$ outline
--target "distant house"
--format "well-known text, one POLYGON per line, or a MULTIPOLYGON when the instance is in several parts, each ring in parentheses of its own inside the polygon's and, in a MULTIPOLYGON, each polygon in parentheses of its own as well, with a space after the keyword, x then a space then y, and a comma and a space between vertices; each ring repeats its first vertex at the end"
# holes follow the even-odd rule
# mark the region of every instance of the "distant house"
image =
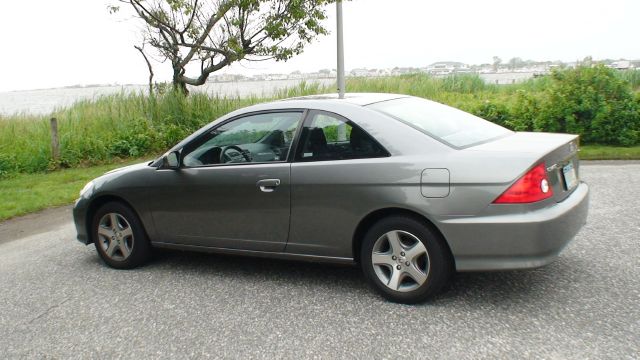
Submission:
POLYGON ((369 70, 365 68, 357 68, 351 70, 350 75, 356 77, 365 77, 369 76, 369 70))
POLYGON ((374 77, 383 76, 385 75, 384 71, 376 69, 358 68, 354 69, 352 69, 349 74, 350 76, 357 77, 374 77))
POLYGON ((458 62, 446 61, 442 62, 437 62, 430 65, 426 68, 426 72, 432 75, 437 76, 441 76, 448 75, 456 73, 470 73, 473 71, 466 64, 458 62))
POLYGON ((625 60, 621 60, 613 62, 608 66, 611 68, 619 70, 629 70, 634 68, 634 67, 631 61, 625 60))
POLYGON ((392 69, 391 68, 390 74, 394 76, 399 75, 409 74, 418 73, 420 69, 409 67, 396 67, 392 69))

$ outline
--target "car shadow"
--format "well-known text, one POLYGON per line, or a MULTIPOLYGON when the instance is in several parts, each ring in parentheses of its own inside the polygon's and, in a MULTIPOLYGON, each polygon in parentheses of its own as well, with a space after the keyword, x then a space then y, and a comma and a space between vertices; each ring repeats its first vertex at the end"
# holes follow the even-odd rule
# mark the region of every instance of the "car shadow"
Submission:
POLYGON ((544 303, 562 296, 571 285, 575 283, 576 274, 583 273, 589 264, 583 264, 580 260, 567 257, 560 257, 550 264, 540 268, 533 269, 486 272, 467 272, 457 273, 444 291, 433 299, 433 304, 446 305, 453 302, 457 303, 461 302, 483 306, 488 304, 500 306, 511 306, 526 303, 531 304, 540 302, 544 303))
POLYGON ((364 279, 361 275, 358 267, 351 265, 344 265, 254 257, 234 255, 194 252, 163 249, 155 249, 153 260, 147 267, 163 269, 165 268, 180 269, 180 271, 192 271, 200 273, 210 273, 222 276, 234 276, 240 280, 251 280, 259 276, 261 281, 268 280, 275 282, 286 281, 289 285, 293 282, 310 283, 308 282, 329 284, 339 282, 341 287, 365 287, 358 285, 363 283, 364 279))
MULTIPOLYGON (((150 272, 166 272, 176 276, 213 276, 223 279, 231 279, 235 282, 267 282, 277 286, 314 288, 318 291, 329 291, 347 296, 369 297, 383 301, 382 297, 378 296, 370 290, 358 266, 352 265, 342 265, 217 254, 161 249, 157 249, 151 262, 140 270, 150 272)), ((533 303, 554 298, 560 287, 572 282, 575 274, 580 272, 583 265, 579 260, 566 257, 561 257, 553 263, 542 268, 528 270, 456 273, 442 292, 420 306, 446 306, 463 303, 469 306, 480 307, 487 304, 508 306, 521 303, 533 303)), ((91 262, 102 263, 96 254, 91 262)))

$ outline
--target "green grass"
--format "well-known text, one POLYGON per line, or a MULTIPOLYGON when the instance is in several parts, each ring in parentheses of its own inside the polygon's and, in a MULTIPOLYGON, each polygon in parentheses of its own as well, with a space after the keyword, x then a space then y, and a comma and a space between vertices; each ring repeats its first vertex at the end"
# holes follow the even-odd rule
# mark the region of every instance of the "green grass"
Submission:
POLYGON ((597 145, 585 145, 581 147, 579 157, 583 160, 640 160, 640 146, 626 147, 603 146, 597 145))
POLYGON ((0 221, 13 217, 52 207, 69 204, 79 197, 79 192, 86 183, 112 169, 134 163, 143 161, 147 159, 129 159, 110 164, 84 168, 67 169, 52 172, 31 174, 19 174, 0 180, 0 217, 0 221))
MULTIPOLYGON (((297 86, 282 90, 272 96, 242 98, 212 96, 196 92, 186 97, 169 91, 150 98, 144 94, 117 94, 80 101, 69 107, 57 110, 45 116, 35 116, 23 113, 0 117, 0 220, 50 207, 72 203, 85 183, 108 170, 143 157, 149 157, 162 152, 205 124, 234 110, 253 104, 281 98, 335 92, 335 86, 323 86, 313 82, 304 82, 297 86), (58 118, 61 158, 55 162, 51 160, 49 120, 52 116, 58 118)), ((456 107, 515 130, 550 130, 535 127, 549 98, 549 91, 558 85, 551 76, 533 79, 520 84, 504 85, 487 84, 476 75, 453 76, 445 78, 433 78, 423 74, 408 75, 380 78, 351 78, 346 80, 349 92, 378 92, 407 94, 426 98, 456 107)), ((640 70, 620 72, 597 68, 601 78, 581 80, 597 85, 606 76, 622 79, 625 85, 617 88, 623 98, 628 95, 633 103, 627 102, 628 107, 616 105, 615 100, 594 107, 590 98, 575 104, 581 116, 592 116, 591 112, 618 106, 624 113, 622 125, 632 128, 626 133, 640 138, 640 132, 632 122, 637 121, 640 108, 640 70)), ((621 147, 584 144, 579 157, 585 160, 618 159, 640 159, 640 148, 637 141, 630 147, 621 147)), ((619 129, 611 124, 596 128, 614 132, 619 129)), ((554 112, 562 109, 546 109, 550 116, 560 116, 554 112)))
POLYGON ((640 69, 635 69, 633 70, 620 71, 619 73, 620 77, 630 83, 632 87, 636 90, 640 90, 640 69))
MULTIPOLYGON (((233 110, 257 103, 280 98, 335 92, 334 86, 323 86, 313 82, 306 82, 294 87, 280 91, 272 97, 218 97, 200 93, 193 93, 187 97, 171 92, 162 93, 151 98, 142 93, 133 94, 125 93, 99 97, 95 99, 79 101, 70 107, 59 109, 45 116, 33 116, 26 113, 0 117, 0 178, 23 173, 42 173, 56 169, 92 166, 111 162, 119 158, 135 158, 164 151, 203 125, 233 110), (51 160, 51 153, 49 121, 50 117, 58 118, 61 158, 55 162, 51 160)), ((422 74, 407 75, 381 78, 351 78, 346 81, 349 92, 382 92, 408 94, 433 100, 456 107, 512 129, 525 131, 564 131, 544 128, 557 123, 556 118, 573 125, 577 120, 556 109, 545 109, 549 96, 544 92, 553 87, 551 77, 536 78, 520 84, 506 85, 486 84, 477 74, 435 78, 422 74), (542 119, 545 115, 553 116, 555 120, 542 119)), ((622 110, 611 113, 637 114, 640 107, 640 92, 634 95, 636 108, 613 103, 598 107, 592 104, 597 98, 573 104, 583 117, 595 116, 600 110, 615 107, 622 110)), ((629 85, 629 89, 640 85, 640 71, 614 72, 629 85)), ((634 156, 634 152, 624 147, 598 154, 611 157, 634 156)), ((598 127, 610 138, 623 128, 613 123, 598 127)), ((637 145, 640 132, 627 131, 627 143, 637 145)), ((586 145, 587 138, 594 142, 613 144, 623 143, 599 141, 581 134, 586 145)), ((631 128, 639 115, 620 124, 631 128)), ((572 132, 591 131, 589 126, 585 126, 572 132)))

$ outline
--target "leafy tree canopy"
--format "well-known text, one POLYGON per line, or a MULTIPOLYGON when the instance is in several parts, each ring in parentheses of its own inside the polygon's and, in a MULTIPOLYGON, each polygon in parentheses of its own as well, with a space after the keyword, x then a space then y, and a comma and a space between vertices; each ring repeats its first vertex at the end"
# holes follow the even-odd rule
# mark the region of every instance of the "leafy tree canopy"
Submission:
MULTIPOLYGON (((136 17, 144 22, 144 43, 150 45, 161 57, 162 61, 170 61, 173 71, 173 82, 175 87, 187 92, 186 85, 203 85, 210 74, 240 60, 257 61, 269 59, 286 60, 302 52, 305 46, 317 37, 328 33, 322 22, 326 17, 324 6, 336 0, 118 0, 134 10, 136 17), (186 67, 191 64, 189 74, 186 67)), ((119 11, 120 5, 109 6, 112 13, 119 11)))

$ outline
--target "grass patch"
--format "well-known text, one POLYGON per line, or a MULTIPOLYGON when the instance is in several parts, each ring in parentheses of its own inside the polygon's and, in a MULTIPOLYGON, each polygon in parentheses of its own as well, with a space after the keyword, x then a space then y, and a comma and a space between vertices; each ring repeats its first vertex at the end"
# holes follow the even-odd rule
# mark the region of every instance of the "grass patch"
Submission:
MULTIPOLYGON (((0 117, 0 179, 23 173, 45 173, 54 169, 92 166, 111 162, 119 158, 135 158, 163 152, 203 125, 234 110, 253 104, 281 98, 335 92, 335 86, 325 86, 312 82, 304 82, 297 86, 282 90, 271 96, 241 98, 237 97, 221 97, 195 92, 186 97, 172 92, 161 92, 150 97, 143 93, 123 93, 83 100, 45 116, 32 116, 24 113, 0 117), (49 117, 57 117, 61 155, 59 160, 52 162, 49 117)), ((348 92, 382 92, 412 95, 437 101, 466 111, 513 130, 556 132, 580 134, 582 144, 597 144, 638 146, 640 142, 640 92, 635 91, 640 85, 640 71, 619 72, 602 67, 566 70, 518 84, 506 85, 487 84, 477 75, 470 74, 436 78, 423 74, 415 74, 377 78, 348 78, 347 85, 348 92)), ((606 151, 585 152, 585 157, 610 158, 636 158, 634 148, 617 147, 606 151)))
POLYGON ((79 192, 87 182, 115 168, 143 161, 148 159, 130 159, 109 164, 84 168, 67 169, 53 172, 30 174, 17 174, 6 179, 0 180, 0 217, 0 221, 16 216, 22 215, 51 207, 69 204, 79 197, 79 192))
POLYGON ((626 147, 600 146, 601 145, 582 145, 579 156, 581 160, 640 160, 640 146, 626 147))
POLYGON ((169 93, 150 98, 142 93, 134 94, 121 94, 103 96, 93 100, 82 100, 67 108, 58 110, 49 115, 38 117, 19 115, 0 118, 0 174, 44 172, 56 168, 65 168, 99 164, 112 161, 117 158, 135 158, 150 154, 162 152, 203 125, 233 110, 261 101, 256 98, 220 98, 197 93, 187 97, 169 93), (49 117, 56 117, 58 122, 61 156, 59 163, 52 163, 51 157, 49 117))

